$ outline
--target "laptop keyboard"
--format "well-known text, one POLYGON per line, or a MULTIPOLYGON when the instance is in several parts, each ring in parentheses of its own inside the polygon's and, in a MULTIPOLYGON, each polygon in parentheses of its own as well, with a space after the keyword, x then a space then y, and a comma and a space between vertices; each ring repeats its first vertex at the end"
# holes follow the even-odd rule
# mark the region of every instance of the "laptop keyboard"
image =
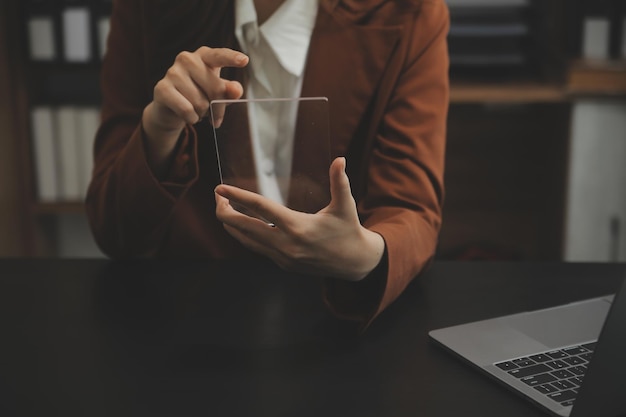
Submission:
POLYGON ((583 344, 545 352, 493 364, 497 367, 520 380, 551 399, 565 406, 571 406, 574 402, 596 344, 596 342, 583 344))

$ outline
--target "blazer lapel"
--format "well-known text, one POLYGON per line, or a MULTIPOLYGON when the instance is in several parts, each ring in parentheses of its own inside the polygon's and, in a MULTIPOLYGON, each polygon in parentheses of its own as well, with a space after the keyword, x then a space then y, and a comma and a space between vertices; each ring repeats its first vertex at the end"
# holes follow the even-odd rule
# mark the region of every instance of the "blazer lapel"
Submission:
MULTIPOLYGON (((306 97, 324 96, 328 98, 330 139, 330 153, 328 161, 337 156, 345 155, 357 129, 363 121, 366 111, 375 97, 375 92, 384 74, 388 63, 398 44, 402 26, 361 26, 341 19, 322 6, 319 10, 309 49, 301 96, 306 97)), ((323 144, 315 145, 314 141, 299 141, 298 138, 308 136, 304 133, 308 122, 306 115, 299 114, 296 129, 292 174, 292 178, 303 177, 310 177, 328 190, 328 164, 321 164, 319 158, 323 156, 323 149, 328 148, 323 144)), ((289 199, 293 207, 301 207, 298 201, 305 197, 294 182, 290 190, 289 199)))

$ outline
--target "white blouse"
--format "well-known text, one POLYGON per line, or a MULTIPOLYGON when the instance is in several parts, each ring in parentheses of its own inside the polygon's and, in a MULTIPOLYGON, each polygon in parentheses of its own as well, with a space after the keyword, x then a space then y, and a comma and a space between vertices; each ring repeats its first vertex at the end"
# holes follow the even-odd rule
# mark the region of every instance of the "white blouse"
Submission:
MULTIPOLYGON (((247 70, 249 75, 247 84, 244 88, 248 99, 296 98, 300 96, 304 69, 312 32, 317 14, 318 0, 287 0, 259 27, 253 0, 236 0, 235 9, 235 33, 244 53, 250 58, 247 70)), ((288 192, 289 182, 282 179, 289 179, 291 173, 293 146, 297 113, 297 107, 286 101, 278 102, 248 103, 249 118, 259 193, 275 201, 285 204, 288 192)))

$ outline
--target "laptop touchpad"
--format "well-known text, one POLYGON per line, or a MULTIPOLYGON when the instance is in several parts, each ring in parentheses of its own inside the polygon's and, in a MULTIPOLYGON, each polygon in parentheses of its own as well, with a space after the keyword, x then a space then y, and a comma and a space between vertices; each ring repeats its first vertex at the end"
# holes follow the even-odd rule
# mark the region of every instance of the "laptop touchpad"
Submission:
POLYGON ((610 308, 611 304, 604 299, 595 299, 553 308, 514 315, 501 318, 510 326, 551 348, 555 348, 582 343, 597 339, 600 333, 602 326, 610 308))

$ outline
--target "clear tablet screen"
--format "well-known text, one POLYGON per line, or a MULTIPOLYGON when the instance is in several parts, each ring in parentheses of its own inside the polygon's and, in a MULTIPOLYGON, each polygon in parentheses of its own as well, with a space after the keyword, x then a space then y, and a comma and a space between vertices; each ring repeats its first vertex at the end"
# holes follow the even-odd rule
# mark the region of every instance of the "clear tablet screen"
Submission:
POLYGON ((221 108, 225 110, 222 125, 213 129, 222 184, 231 185, 261 194, 292 209, 313 214, 330 202, 330 193, 328 171, 331 162, 328 99, 323 97, 314 98, 218 100, 211 101, 211 116, 214 127, 221 108))

